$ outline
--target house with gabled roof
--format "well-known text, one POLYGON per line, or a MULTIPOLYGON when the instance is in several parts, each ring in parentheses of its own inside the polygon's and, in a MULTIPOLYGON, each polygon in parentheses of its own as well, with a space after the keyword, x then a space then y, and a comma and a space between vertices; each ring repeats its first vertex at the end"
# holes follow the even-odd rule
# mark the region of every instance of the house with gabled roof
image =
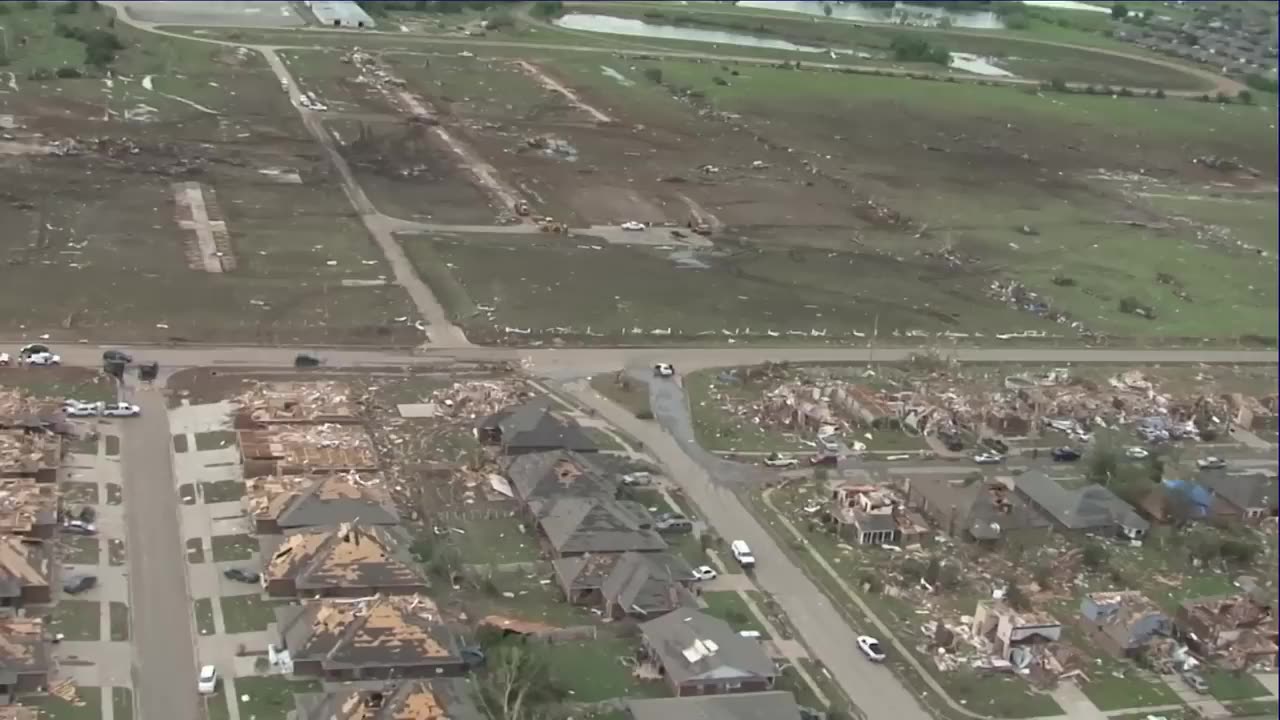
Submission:
POLYGON ((1135 509, 1105 486, 1086 482, 1068 486, 1039 470, 1032 469, 1015 478, 1015 490, 1039 511, 1052 521, 1058 529, 1070 532, 1085 532, 1111 535, 1134 539, 1141 539, 1150 528, 1150 523, 1139 515, 1135 509))
POLYGON ((1248 473, 1219 475, 1207 473, 1199 480, 1229 512, 1233 512, 1238 519, 1246 521, 1254 521, 1267 517, 1275 517, 1280 509, 1280 477, 1276 473, 1263 470, 1259 470, 1248 473))
POLYGON ((653 519, 640 503, 603 497, 559 497, 549 501, 540 509, 536 525, 557 558, 590 553, 658 552, 667 549, 667 544, 654 528, 653 519))
POLYGON ((692 607, 696 601, 690 589, 694 581, 692 569, 682 558, 667 552, 629 552, 620 554, 591 554, 563 557, 553 562, 556 578, 569 603, 576 605, 598 608, 609 617, 616 619, 629 616, 651 618, 684 606, 692 607))
POLYGON ((295 720, 483 720, 483 716, 471 700, 471 692, 466 680, 455 678, 428 679, 347 686, 342 686, 326 693, 308 693, 295 695, 295 720))
POLYGON ((550 500, 565 497, 616 497, 618 485, 615 478, 598 467, 586 456, 568 450, 556 450, 519 455, 509 460, 504 469, 516 499, 525 504, 533 514, 537 514, 540 508, 550 500))
POLYGON ((514 456, 532 452, 541 452, 560 449, 583 453, 595 453, 598 448, 576 423, 569 419, 557 417, 552 411, 554 404, 551 398, 541 397, 502 411, 482 420, 477 427, 477 435, 482 441, 500 444, 505 455, 514 456))
POLYGON ((38 691, 46 686, 53 663, 42 620, 35 618, 13 617, 0 620, 0 702, 10 702, 14 693, 38 691))
POLYGON ((365 527, 352 523, 345 523, 335 528, 304 529, 288 533, 282 540, 277 536, 261 536, 260 542, 264 559, 263 581, 268 595, 275 597, 361 597, 375 594, 406 595, 425 592, 429 584, 420 564, 412 557, 409 548, 412 539, 398 527, 365 527))
POLYGON ((792 694, 783 690, 733 695, 717 695, 697 697, 634 699, 625 700, 629 720, 802 720, 813 716, 807 713, 803 715, 792 694))
POLYGON ((777 667, 757 640, 742 637, 724 621, 699 611, 682 609, 641 624, 642 654, 645 661, 654 664, 676 696, 758 692, 772 689, 778 674, 777 667))
POLYGON ((246 491, 243 503, 259 534, 277 534, 291 529, 337 525, 346 522, 358 522, 365 527, 400 524, 400 517, 379 473, 353 473, 331 475, 275 475, 250 478, 245 481, 246 491))
POLYGON ((0 539, 0 607, 19 608, 34 604, 45 604, 51 602, 52 551, 47 543, 37 540, 30 540, 10 535, 2 535, 0 539))

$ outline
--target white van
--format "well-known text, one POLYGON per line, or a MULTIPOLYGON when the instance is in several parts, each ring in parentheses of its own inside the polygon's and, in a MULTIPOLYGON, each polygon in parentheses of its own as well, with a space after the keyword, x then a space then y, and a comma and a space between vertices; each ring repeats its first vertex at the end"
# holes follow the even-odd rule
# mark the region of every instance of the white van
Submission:
POLYGON ((755 564, 755 559, 748 545, 743 540, 734 540, 731 544, 731 551, 734 558, 742 568, 752 568, 755 564))

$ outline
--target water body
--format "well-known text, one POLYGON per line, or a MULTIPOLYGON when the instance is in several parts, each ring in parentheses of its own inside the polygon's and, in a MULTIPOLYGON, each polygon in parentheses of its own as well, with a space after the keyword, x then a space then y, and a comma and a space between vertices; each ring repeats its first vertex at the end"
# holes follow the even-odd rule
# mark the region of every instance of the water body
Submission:
MULTIPOLYGON (((646 38, 680 40, 752 47, 808 53, 820 53, 871 58, 869 54, 845 50, 798 45, 781 39, 759 37, 748 34, 729 31, 719 31, 655 24, 633 19, 591 14, 572 13, 554 20, 556 25, 569 29, 646 38)), ((1013 74, 995 65, 990 59, 964 53, 951 53, 950 66, 961 71, 995 77, 1012 77, 1013 74)))
POLYGON ((871 24, 896 24, 928 27, 937 25, 945 18, 956 28, 991 30, 1004 29, 1004 24, 996 13, 988 11, 953 11, 943 7, 897 4, 892 8, 867 6, 856 3, 827 3, 798 0, 739 0, 738 7, 789 12, 825 17, 824 4, 829 5, 832 12, 831 17, 871 24))

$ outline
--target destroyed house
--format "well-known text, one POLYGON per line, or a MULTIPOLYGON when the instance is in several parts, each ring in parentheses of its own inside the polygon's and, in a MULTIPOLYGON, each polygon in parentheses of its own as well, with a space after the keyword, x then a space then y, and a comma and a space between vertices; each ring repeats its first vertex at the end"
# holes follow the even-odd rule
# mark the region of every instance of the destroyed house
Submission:
POLYGON ((504 454, 512 456, 528 453, 561 450, 583 453, 597 452, 597 448, 574 421, 557 418, 551 411, 553 400, 544 396, 490 416, 481 421, 477 428, 477 435, 481 441, 498 444, 502 447, 504 454))
POLYGON ((657 552, 667 549, 667 544, 654 528, 653 521, 646 509, 638 503, 607 498, 561 497, 548 502, 537 519, 538 527, 556 558, 591 553, 657 552))
POLYGON ((972 632, 975 637, 982 637, 991 641, 995 653, 1019 667, 1026 667, 1028 656, 1018 653, 1018 648, 1037 643, 1055 642, 1061 639, 1062 629, 1061 623, 1047 613, 1017 610, 1002 602, 979 602, 973 617, 972 632))
POLYGON ((59 499, 55 483, 38 483, 34 478, 0 478, 0 534, 47 539, 52 537, 58 521, 59 499))
POLYGON ((51 552, 46 542, 9 535, 0 536, 0 607, 18 608, 33 604, 46 604, 52 601, 50 582, 52 567, 51 552))
POLYGON ((284 382, 272 383, 259 383, 236 399, 238 410, 235 414, 234 425, 237 429, 253 429, 275 424, 352 424, 360 422, 359 409, 350 386, 344 383, 326 381, 305 383, 284 382))
POLYGON ((784 691, 771 691, 747 694, 694 697, 641 699, 626 701, 627 720, 802 720, 813 716, 807 713, 803 715, 792 694, 784 691))
POLYGON ((62 444, 60 435, 43 432, 30 432, 19 429, 0 430, 0 478, 11 478, 28 477, 42 483, 53 483, 57 481, 57 474, 61 461, 62 444))
POLYGON ((409 552, 410 537, 397 527, 365 527, 346 522, 336 528, 308 529, 290 532, 281 540, 272 536, 262 537, 262 556, 266 558, 263 576, 267 594, 273 597, 361 597, 375 594, 408 595, 427 591, 428 582, 418 563, 409 552))
POLYGON ((1247 667, 1255 662, 1267 660, 1276 662, 1278 649, 1278 621, 1273 601, 1255 592, 1185 600, 1176 611, 1174 624, 1178 634, 1187 644, 1190 649, 1204 657, 1225 660, 1227 665, 1236 668, 1247 667))
POLYGON ((0 388, 0 430, 9 430, 41 432, 64 425, 65 418, 55 400, 37 398, 17 389, 0 388))
POLYGON ((1028 540, 1048 532, 1050 523, 1003 482, 983 479, 972 480, 962 479, 955 480, 927 478, 906 481, 904 491, 907 495, 909 504, 927 515, 934 524, 950 536, 970 539, 982 543, 1000 542, 1012 537, 1028 540))
POLYGON ((482 716, 471 701, 467 681, 462 679, 444 678, 445 679, 401 681, 369 686, 343 687, 327 693, 308 693, 295 695, 295 720, 482 720, 482 716))
POLYGON ((1070 532, 1085 532, 1120 536, 1130 539, 1141 539, 1150 528, 1149 522, 1139 516, 1131 506, 1104 486, 1090 483, 1079 487, 1067 487, 1042 471, 1029 470, 1015 479, 1015 490, 1036 509, 1052 520, 1057 528, 1070 532))
POLYGON ((677 697, 766 691, 772 688, 778 674, 776 666, 758 641, 740 636, 724 621, 699 611, 682 609, 641 624, 642 658, 656 667, 677 697))
POLYGON ((0 702, 10 702, 15 694, 40 690, 47 686, 52 663, 42 619, 13 617, 0 620, 0 702))
POLYGON ((551 451, 526 454, 514 457, 506 465, 505 472, 510 481, 511 488, 517 499, 525 504, 535 516, 544 504, 556 498, 567 497, 614 497, 617 493, 617 482, 610 476, 604 473, 584 456, 570 451, 551 451))
POLYGON ((1090 592, 1081 600, 1081 620, 1084 630, 1097 645, 1115 657, 1134 657, 1156 637, 1169 637, 1172 633, 1172 622, 1148 597, 1136 591, 1090 592))
POLYGON ((914 518, 915 513, 908 513, 900 497, 892 489, 870 485, 844 484, 833 490, 834 509, 831 514, 837 526, 837 533, 852 543, 878 545, 891 544, 901 540, 915 542, 929 530, 914 518))
POLYGON ((1231 512, 1239 519, 1248 521, 1277 516, 1280 480, 1276 473, 1265 471, 1255 471, 1251 473, 1219 475, 1205 474, 1200 481, 1213 494, 1215 499, 1226 506, 1226 512, 1231 512))
POLYGON ((362 425, 274 425, 262 430, 239 431, 238 436, 245 477, 250 477, 275 474, 292 475, 308 473, 335 473, 357 471, 371 472, 378 470, 378 457, 371 439, 362 425))
MULTIPOLYGON (((0 705, 0 720, 41 720, 39 710, 35 707, 12 705, 0 705)), ((13 699, 0 694, 0 702, 8 702, 13 699)))
POLYGON ((348 473, 335 475, 303 475, 255 477, 247 480, 244 504, 258 534, 276 534, 295 528, 328 526, 357 521, 363 526, 398 525, 400 518, 385 487, 382 475, 377 473, 348 473))
POLYGON ((466 666, 434 603, 424 596, 376 597, 359 601, 320 600, 276 608, 275 614, 283 648, 290 652, 295 675, 320 678, 330 682, 457 676, 465 672, 466 666))
POLYGON ((569 603, 600 609, 608 618, 619 619, 627 616, 655 617, 683 606, 692 606, 694 599, 689 589, 693 583, 692 570, 684 560, 669 553, 628 553, 618 554, 592 554, 564 557, 553 562, 556 578, 569 603))

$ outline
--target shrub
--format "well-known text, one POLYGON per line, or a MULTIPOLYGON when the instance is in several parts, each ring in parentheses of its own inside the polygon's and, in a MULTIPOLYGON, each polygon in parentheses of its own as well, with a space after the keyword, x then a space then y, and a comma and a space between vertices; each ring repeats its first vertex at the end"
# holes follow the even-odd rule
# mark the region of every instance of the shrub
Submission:
POLYGON ((1108 555, 1105 547, 1096 543, 1091 543, 1086 545, 1082 553, 1082 561, 1086 568, 1092 570, 1096 570, 1101 567, 1106 563, 1108 555))
POLYGON ((644 69, 643 73, 644 77, 655 84, 661 84, 663 81, 663 74, 661 69, 656 67, 650 67, 644 69))
POLYGON ((64 66, 59 68, 55 72, 55 76, 60 79, 72 79, 82 77, 83 75, 80 69, 72 66, 64 66))

